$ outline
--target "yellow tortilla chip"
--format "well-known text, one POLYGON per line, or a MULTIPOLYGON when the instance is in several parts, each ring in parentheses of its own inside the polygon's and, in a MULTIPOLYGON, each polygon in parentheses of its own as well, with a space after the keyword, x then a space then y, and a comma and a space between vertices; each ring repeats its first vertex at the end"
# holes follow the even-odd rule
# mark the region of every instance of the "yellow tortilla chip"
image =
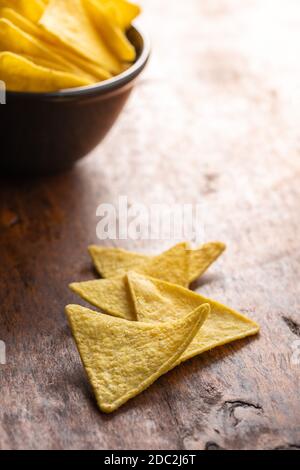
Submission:
MULTIPOLYGON (((0 13, 0 17, 8 20, 25 33, 31 36, 31 49, 32 47, 32 38, 38 39, 34 43, 39 45, 39 57, 44 61, 50 60, 48 57, 52 58, 52 63, 57 65, 59 69, 65 70, 69 70, 85 75, 89 78, 94 77, 99 81, 111 78, 112 75, 107 71, 96 65, 82 58, 68 50, 55 38, 51 34, 37 26, 37 25, 11 8, 1 8, 0 13), (53 57, 54 57, 56 62, 54 62, 53 57)), ((11 43, 8 47, 12 47, 11 43)))
POLYGON ((127 38, 121 27, 113 23, 105 6, 106 5, 96 0, 84 0, 88 12, 97 29, 106 42, 108 46, 120 61, 129 62, 133 62, 136 57, 136 52, 134 47, 127 38))
POLYGON ((17 0, 18 3, 22 5, 20 11, 31 20, 35 22, 38 22, 45 10, 45 3, 41 0, 17 0))
POLYGON ((94 391, 100 409, 107 413, 113 412, 123 404, 144 390, 163 374, 170 370, 196 334, 209 313, 209 305, 200 307, 195 311, 175 321, 162 324, 146 324, 139 322, 130 322, 100 314, 76 305, 66 306, 66 311, 70 324, 81 358, 94 391))
POLYGON ((189 274, 189 256, 186 243, 179 243, 163 253, 153 257, 116 248, 109 248, 93 245, 89 247, 89 252, 92 258, 95 267, 101 276, 108 279, 119 276, 126 273, 131 270, 134 270, 147 275, 169 281, 186 287, 189 274))
MULTIPOLYGON (((105 4, 110 7, 112 7, 110 11, 114 11, 111 18, 116 20, 118 25, 125 31, 130 27, 133 21, 141 12, 141 8, 137 5, 133 3, 126 0, 104 0, 105 4)), ((97 0, 97 2, 101 3, 101 0, 97 0)))
MULTIPOLYGON (((89 252, 96 268, 100 275, 105 278, 111 278, 126 273, 131 270, 142 272, 142 267, 154 257, 149 256, 116 248, 110 248, 93 245, 89 247, 89 252)), ((182 262, 189 265, 187 277, 184 283, 179 281, 179 284, 187 286, 188 285, 203 274, 215 260, 219 257, 226 247, 222 242, 211 242, 205 244, 194 250, 190 250, 187 243, 182 243, 174 247, 178 246, 185 247, 185 251, 181 249, 182 258, 182 262)), ((176 283, 175 279, 171 279, 170 275, 162 277, 158 271, 154 274, 148 273, 150 276, 176 283)), ((169 265, 169 270, 172 268, 169 265)))
POLYGON ((143 276, 133 272, 128 274, 128 281, 132 296, 138 320, 144 322, 162 322, 175 320, 204 304, 209 304, 211 308, 210 314, 204 325, 177 362, 179 363, 206 351, 233 341, 258 333, 259 327, 256 323, 239 313, 213 300, 204 297, 194 292, 176 285, 156 279, 143 276))
POLYGON ((191 283, 200 277, 223 252, 226 248, 226 244, 219 242, 211 242, 204 244, 197 249, 190 250, 189 271, 189 283, 191 283))
POLYGON ((50 40, 45 32, 34 23, 17 11, 11 8, 6 7, 2 7, 0 10, 0 18, 4 18, 12 22, 16 26, 25 32, 40 39, 45 40, 50 40))
POLYGON ((31 21, 36 22, 38 21, 44 12, 45 8, 45 4, 40 0, 0 0, 0 7, 7 7, 15 9, 19 13, 20 13, 31 21))
POLYGON ((57 38, 61 42, 78 54, 114 74, 118 74, 121 70, 119 62, 115 56, 111 53, 94 26, 90 20, 88 14, 83 5, 82 0, 50 0, 39 23, 43 28, 57 38))
POLYGON ((69 73, 69 71, 68 67, 61 64, 56 63, 46 59, 39 57, 32 56, 25 54, 21 56, 19 54, 18 57, 22 57, 26 59, 35 64, 45 68, 55 70, 69 73))
POLYGON ((0 80, 4 81, 8 90, 13 91, 40 92, 48 92, 75 87, 85 86, 92 83, 83 77, 77 76, 70 73, 53 70, 40 66, 19 55, 8 52, 0 52, 0 80))
POLYGON ((134 269, 138 266, 149 261, 150 257, 146 255, 128 251, 118 248, 113 248, 94 245, 89 246, 89 252, 95 267, 99 274, 104 278, 112 278, 124 274, 129 271, 134 269))
MULTIPOLYGON (((131 320, 135 319, 135 315, 129 290, 126 275, 124 274, 117 277, 109 279, 104 279, 70 284, 70 288, 81 297, 85 300, 108 314, 131 320)), ((185 286, 189 267, 188 262, 188 258, 185 254, 186 250, 186 243, 180 243, 162 254, 155 257, 151 258, 137 269, 139 273, 154 277, 158 277, 165 280, 169 280, 174 283, 185 286)), ((110 259, 117 260, 114 257, 110 259)))
POLYGON ((187 244, 185 243, 179 243, 163 253, 157 256, 152 257, 148 262, 139 266, 134 270, 142 274, 168 281, 183 286, 188 286, 189 264, 189 258, 187 254, 187 244))
POLYGON ((122 276, 112 279, 95 280, 78 283, 73 283, 69 285, 70 289, 92 305, 100 309, 104 312, 110 315, 132 321, 136 320, 136 316, 126 276, 122 274, 122 276))
MULTIPOLYGON (((72 73, 80 75, 83 73, 76 66, 66 60, 59 54, 58 54, 49 47, 42 41, 27 33, 22 30, 9 20, 2 18, 0 21, 0 51, 7 52, 11 52, 17 54, 38 57, 56 63, 65 67, 72 73)), ((82 75, 87 79, 89 84, 97 81, 90 76, 82 75)))

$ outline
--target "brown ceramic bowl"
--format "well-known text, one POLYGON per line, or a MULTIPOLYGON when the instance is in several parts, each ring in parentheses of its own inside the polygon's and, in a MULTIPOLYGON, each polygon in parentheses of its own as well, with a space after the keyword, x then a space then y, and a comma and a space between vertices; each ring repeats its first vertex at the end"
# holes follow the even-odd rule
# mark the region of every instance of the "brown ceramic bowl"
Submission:
POLYGON ((135 26, 128 31, 128 37, 137 50, 137 61, 127 70, 118 76, 95 85, 61 91, 53 93, 37 93, 7 92, 6 105, 0 107, 1 124, 0 129, 0 174, 25 174, 29 175, 48 174, 66 170, 73 166, 76 161, 85 156, 100 143, 115 122, 131 92, 136 79, 145 67, 150 54, 149 42, 135 26))

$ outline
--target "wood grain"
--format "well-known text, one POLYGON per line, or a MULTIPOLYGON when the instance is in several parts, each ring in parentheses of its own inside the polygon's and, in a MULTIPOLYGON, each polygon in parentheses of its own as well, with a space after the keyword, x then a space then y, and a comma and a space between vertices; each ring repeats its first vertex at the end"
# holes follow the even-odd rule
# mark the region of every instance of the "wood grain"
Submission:
MULTIPOLYGON (((146 13, 143 20, 153 38, 153 59, 120 120, 104 144, 70 173, 40 180, 1 180, 0 193, 0 337, 7 345, 7 365, 0 365, 0 449, 300 449, 300 365, 293 364, 292 356, 300 328, 300 213, 300 130, 299 2, 295 0, 192 0, 181 2, 152 0, 144 3, 146 13), (85 248, 96 241, 96 208, 101 202, 114 202, 119 195, 127 195, 129 202, 202 203, 205 240, 219 239, 227 243, 228 251, 195 287, 201 292, 244 312, 261 324, 261 336, 217 349, 185 363, 156 382, 151 388, 110 416, 105 416, 98 411, 64 315, 64 305, 78 300, 67 288, 68 282, 95 277, 85 248)), ((123 241, 122 246, 143 251, 163 249, 163 243, 123 241)))

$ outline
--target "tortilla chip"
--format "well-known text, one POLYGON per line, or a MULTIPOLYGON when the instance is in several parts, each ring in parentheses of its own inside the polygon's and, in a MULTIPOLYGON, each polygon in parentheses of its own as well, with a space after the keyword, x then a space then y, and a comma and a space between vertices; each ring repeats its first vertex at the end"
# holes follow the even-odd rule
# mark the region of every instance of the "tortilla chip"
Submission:
POLYGON ((259 327, 256 323, 239 313, 213 300, 204 297, 192 291, 176 285, 156 279, 143 276, 133 272, 128 274, 128 281, 131 292, 136 313, 138 320, 144 322, 168 322, 179 318, 194 310, 201 305, 205 304, 209 304, 211 308, 211 312, 201 330, 194 339, 178 361, 179 363, 206 351, 233 341, 258 333, 259 327))
POLYGON ((84 58, 89 60, 112 73, 117 74, 120 72, 120 65, 118 60, 110 51, 93 25, 85 9, 81 0, 50 0, 39 23, 43 28, 57 38, 69 48, 84 58))
POLYGON ((189 269, 189 256, 187 252, 187 243, 179 243, 163 253, 156 256, 149 256, 142 254, 131 252, 116 248, 109 248, 93 245, 89 247, 89 251, 96 269, 103 278, 112 278, 126 274, 129 270, 134 270, 147 275, 183 285, 187 285, 187 281, 189 269))
POLYGON ((71 305, 65 308, 70 324, 81 358, 94 391, 100 409, 107 413, 113 412, 123 404, 144 390, 163 374, 170 370, 196 334, 209 313, 208 305, 199 308, 193 312, 175 321, 158 325, 130 322, 100 314, 76 305, 71 305))
POLYGON ((95 267, 99 274, 104 278, 112 278, 124 274, 130 270, 134 270, 138 266, 148 261, 151 257, 139 253, 131 252, 118 248, 113 248, 94 245, 89 246, 89 251, 95 267))
POLYGON ((92 63, 88 61, 83 58, 76 55, 70 51, 64 48, 60 45, 54 46, 53 44, 53 49, 58 53, 64 58, 70 62, 75 65, 80 73, 84 73, 97 79, 97 81, 101 81, 106 80, 112 78, 112 74, 99 65, 92 63))
POLYGON ((73 283, 69 286, 71 290, 77 294, 83 299, 104 312, 110 315, 132 321, 136 320, 136 316, 126 276, 123 275, 113 279, 95 280, 78 283, 73 283))
POLYGON ((7 7, 12 8, 33 22, 37 22, 40 18, 44 12, 45 8, 45 4, 40 0, 0 0, 0 7, 7 7))
MULTIPOLYGON (((123 274, 117 277, 109 279, 94 280, 85 282, 70 284, 70 288, 81 297, 85 300, 108 314, 130 320, 136 319, 128 286, 126 275, 123 274)), ((165 280, 169 280, 174 283, 185 286, 188 275, 188 257, 185 256, 186 250, 186 243, 180 243, 162 254, 152 258, 148 259, 147 263, 142 264, 137 270, 140 273, 154 277, 158 277, 165 280)), ((122 250, 115 252, 110 251, 109 263, 117 261, 119 255, 122 256, 122 250)))
MULTIPOLYGON (((131 270, 142 272, 141 267, 154 258, 143 254, 128 251, 116 248, 110 248, 93 245, 89 247, 89 252, 96 268, 100 275, 105 278, 111 278, 126 273, 131 270)), ((226 247, 222 242, 211 242, 205 244, 194 250, 189 250, 187 243, 176 245, 174 246, 185 246, 186 250, 182 251, 182 261, 189 264, 187 278, 184 283, 179 281, 179 284, 186 286, 202 275, 217 258, 219 257, 226 247), (188 256, 188 261, 184 260, 188 256)), ((150 276, 176 283, 174 279, 166 278, 162 278, 159 272, 153 274, 149 273, 150 276)))
POLYGON ((38 28, 36 24, 23 15, 18 11, 17 11, 12 8, 5 7, 1 7, 0 12, 0 17, 7 19, 13 23, 25 32, 35 36, 36 35, 42 39, 48 39, 47 36, 42 29, 38 28))
POLYGON ((188 286, 189 266, 189 259, 187 249, 187 244, 184 242, 178 244, 161 254, 153 257, 146 263, 138 267, 134 270, 142 274, 157 278, 183 286, 188 286))
MULTIPOLYGON (((39 57, 31 56, 26 54, 21 56, 22 57, 39 66, 49 69, 66 72, 69 72, 69 68, 61 64, 58 64, 49 60, 39 57)), ((17 56, 20 57, 20 55, 17 56)))
POLYGON ((136 57, 136 52, 134 47, 127 38, 120 26, 111 21, 111 19, 105 5, 97 0, 84 0, 84 4, 85 4, 92 20, 100 34, 104 39, 108 46, 120 61, 129 62, 133 62, 136 57))
POLYGON ((87 76, 87 78, 94 78, 98 80, 103 80, 111 78, 112 76, 109 72, 96 65, 84 59, 73 53, 49 33, 38 26, 11 8, 1 8, 0 13, 0 17, 4 18, 8 20, 25 33, 30 34, 32 44, 32 38, 38 39, 39 49, 39 58, 41 58, 40 62, 49 60, 46 56, 50 55, 53 64, 56 64, 56 68, 64 70, 69 70, 87 76), (55 62, 53 59, 53 54, 55 54, 55 62))
POLYGON ((0 80, 4 81, 8 90, 13 91, 40 92, 48 92, 77 87, 85 86, 91 84, 91 82, 84 78, 70 73, 49 69, 38 65, 19 55, 8 52, 0 52, 0 80))
MULTIPOLYGON (((0 50, 6 52, 10 52, 21 55, 33 56, 56 63, 65 67, 72 73, 80 75, 80 70, 74 65, 66 60, 59 54, 54 51, 41 40, 30 35, 22 30, 9 20, 2 18, 0 21, 0 50)), ((90 83, 96 82, 90 76, 86 76, 90 83)))
POLYGON ((223 252, 226 248, 226 244, 219 242, 210 242, 205 244, 194 250, 190 250, 189 271, 189 283, 191 283, 200 277, 210 266, 223 252))
MULTIPOLYGON (((130 2, 126 0, 105 0, 106 5, 112 6, 115 12, 111 18, 116 20, 119 26, 125 31, 130 27, 133 21, 141 12, 141 8, 137 5, 130 2)), ((101 0, 97 0, 98 2, 101 0)))

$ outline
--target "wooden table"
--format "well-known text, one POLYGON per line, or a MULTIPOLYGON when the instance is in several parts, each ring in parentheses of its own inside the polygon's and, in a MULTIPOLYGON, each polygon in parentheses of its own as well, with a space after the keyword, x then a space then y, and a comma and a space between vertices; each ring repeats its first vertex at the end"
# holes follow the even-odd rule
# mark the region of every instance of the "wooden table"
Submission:
MULTIPOLYGON (((296 361, 300 335, 300 182, 300 64, 300 6, 298 0, 190 0, 183 2, 153 0, 145 3, 144 20, 153 38, 153 59, 117 125, 104 143, 89 157, 68 174, 31 181, 1 180, 0 245, 0 339, 6 343, 8 364, 0 366, 0 448, 5 449, 263 449, 300 449, 300 364, 296 361), (211 351, 186 363, 164 376, 146 391, 109 417, 98 411, 64 315, 64 305, 78 300, 67 288, 68 282, 96 277, 86 250, 88 244, 96 242, 96 208, 100 203, 116 201, 119 195, 127 195, 129 203, 140 202, 190 203, 202 205, 204 240, 220 239, 228 245, 227 252, 209 271, 197 286, 197 290, 241 311, 261 323, 260 337, 242 341, 211 351)), ((107 242, 144 251, 161 250, 163 243, 123 241, 107 242)))

